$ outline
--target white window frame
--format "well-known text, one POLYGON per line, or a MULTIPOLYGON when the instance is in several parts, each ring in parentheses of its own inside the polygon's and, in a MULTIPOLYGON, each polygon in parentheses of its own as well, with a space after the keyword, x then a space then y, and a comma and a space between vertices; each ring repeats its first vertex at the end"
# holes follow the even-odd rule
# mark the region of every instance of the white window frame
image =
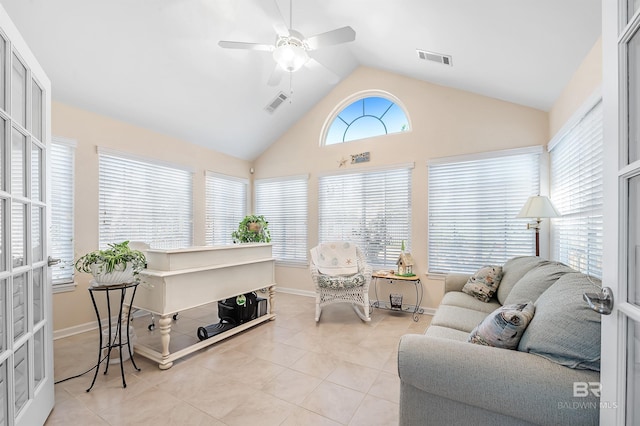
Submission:
POLYGON ((297 175, 295 176, 282 177, 254 180, 254 186, 255 198, 254 209, 257 215, 263 215, 267 221, 273 247, 273 254, 279 266, 291 266, 306 267, 308 263, 308 187, 309 175, 297 175))
POLYGON ((249 190, 249 180, 245 178, 240 178, 213 172, 205 171, 206 224, 206 231, 205 242, 207 246, 233 244, 232 233, 237 229, 238 225, 247 214, 248 210, 249 190))
POLYGON ((126 240, 147 243, 152 248, 172 249, 191 246, 193 242, 193 170, 186 167, 101 147, 98 147, 99 163, 99 248, 104 249, 110 243, 126 240), (126 211, 134 207, 138 210, 135 219, 126 215, 126 211), (112 209, 121 222, 117 224, 111 224, 113 217, 108 209, 112 209), (111 168, 122 167, 121 176, 113 176, 114 172, 107 170, 111 168), (111 173, 111 180, 117 184, 106 184, 102 179, 111 173), (150 217, 144 217, 141 212, 155 209, 155 213, 150 217), (165 197, 157 205, 155 198, 161 192, 165 197), (166 180, 160 186, 160 182, 172 173, 174 181, 166 180), (135 226, 128 230, 123 227, 136 220, 135 226), (118 204, 114 204, 107 198, 118 199, 118 204), (139 227, 155 228, 141 231, 139 227), (179 185, 170 190, 168 185, 179 185), (139 177, 131 173, 140 173, 139 177), (182 195, 176 190, 183 190, 182 195), (140 182, 132 183, 139 178, 140 182), (179 187, 186 184, 186 188, 179 187))
POLYGON ((51 207, 52 211, 51 228, 51 257, 61 259, 59 264, 52 266, 52 291, 56 293, 74 290, 77 285, 74 280, 75 276, 74 263, 74 245, 75 207, 75 152, 78 144, 75 140, 58 137, 52 137, 50 154, 51 158, 51 207), (60 164, 55 164, 58 147, 66 149, 64 163, 60 164), (59 273, 62 267, 69 270, 71 274, 59 273))
POLYGON ((603 240, 603 131, 603 115, 601 97, 601 91, 597 90, 582 106, 548 144, 550 159, 550 195, 552 201, 562 216, 551 220, 551 249, 552 258, 586 274, 601 278, 602 274, 603 240))
POLYGON ((351 241, 358 245, 366 255, 368 263, 374 268, 378 269, 382 268, 389 269, 395 268, 404 240, 406 252, 411 250, 412 227, 412 174, 415 164, 410 163, 381 167, 374 167, 339 173, 324 174, 319 176, 318 189, 318 239, 320 243, 334 241, 351 241), (388 237, 387 244, 380 244, 380 238, 368 241, 362 235, 371 235, 370 229, 374 226, 378 226, 382 220, 384 232, 388 237), (359 188, 356 194, 350 192, 350 188, 359 188), (361 191, 362 187, 367 189, 366 194, 361 191), (403 182, 404 172, 407 180, 403 182), (390 193, 386 184, 390 186, 390 193))
POLYGON ((544 161, 542 146, 530 147, 435 159, 428 162, 428 254, 429 274, 439 275, 451 272, 472 273, 484 265, 499 264, 517 255, 535 255, 534 232, 526 228, 526 219, 515 219, 517 215, 529 196, 540 194, 540 172, 544 161), (531 176, 522 175, 522 168, 510 164, 509 158, 520 157, 524 165, 531 160, 531 176), (492 184, 490 188, 477 188, 488 183, 492 184), (492 178, 490 182, 482 181, 486 178, 492 178), (515 182, 512 176, 519 177, 515 182))

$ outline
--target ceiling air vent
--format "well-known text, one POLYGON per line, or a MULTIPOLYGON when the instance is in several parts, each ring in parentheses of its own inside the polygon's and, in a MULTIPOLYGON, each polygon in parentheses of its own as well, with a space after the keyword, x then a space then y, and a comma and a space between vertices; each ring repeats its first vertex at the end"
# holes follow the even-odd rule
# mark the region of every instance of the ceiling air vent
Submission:
POLYGON ((442 64, 449 66, 452 66, 452 57, 447 55, 443 55, 443 54, 416 49, 418 55, 420 59, 425 60, 436 62, 442 64))
POLYGON ((267 106, 265 108, 269 113, 273 113, 284 101, 288 99, 288 96, 286 95, 282 92, 281 91, 271 103, 267 106))

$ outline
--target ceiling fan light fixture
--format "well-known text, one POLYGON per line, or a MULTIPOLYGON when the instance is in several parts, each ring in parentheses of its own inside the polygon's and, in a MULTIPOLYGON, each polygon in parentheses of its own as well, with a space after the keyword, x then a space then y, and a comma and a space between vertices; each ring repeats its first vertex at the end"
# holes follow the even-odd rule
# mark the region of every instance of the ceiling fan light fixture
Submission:
POLYGON ((288 43, 279 45, 273 52, 273 57, 274 59, 282 69, 288 72, 294 72, 298 70, 309 60, 309 56, 304 48, 293 44, 288 43))

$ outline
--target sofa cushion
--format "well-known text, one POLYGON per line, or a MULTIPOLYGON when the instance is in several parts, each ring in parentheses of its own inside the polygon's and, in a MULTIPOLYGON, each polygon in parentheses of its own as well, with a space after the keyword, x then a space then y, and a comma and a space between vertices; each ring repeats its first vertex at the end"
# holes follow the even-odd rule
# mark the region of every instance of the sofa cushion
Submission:
POLYGON ((436 313, 431 322, 431 325, 446 327, 466 332, 468 334, 472 330, 489 314, 483 312, 456 306, 444 305, 440 305, 436 313))
POLYGON ((441 302, 441 305, 445 305, 456 306, 483 312, 488 314, 492 312, 496 309, 501 306, 496 299, 492 299, 488 302, 483 302, 468 294, 460 292, 450 292, 445 294, 441 302))
POLYGON ((467 332, 450 328, 432 325, 430 325, 427 329, 424 334, 431 337, 444 338, 448 339, 462 342, 466 342, 469 335, 467 332))
POLYGON ((363 274, 357 274, 350 276, 341 276, 319 275, 318 280, 318 286, 322 288, 341 289, 346 289, 361 286, 365 284, 365 278, 363 274))
POLYGON ((535 354, 554 362, 572 368, 600 371, 600 358, 601 354, 600 341, 601 319, 599 314, 589 308, 582 296, 584 292, 591 292, 598 291, 601 284, 599 280, 591 278, 581 273, 574 272, 562 275, 553 285, 540 296, 536 302, 536 314, 521 339, 518 350, 535 354))
POLYGON ((497 291, 497 300, 503 305, 505 304, 505 300, 516 283, 530 270, 538 264, 545 262, 543 259, 533 256, 521 256, 519 257, 515 257, 507 261, 503 266, 503 277, 500 285, 497 291))
POLYGON ((544 261, 537 265, 527 272, 513 287, 511 291, 504 301, 505 305, 509 304, 526 303, 529 301, 536 301, 540 295, 559 279, 563 274, 577 272, 562 263, 550 261, 544 261))
POLYGON ((471 343, 507 349, 516 349, 523 334, 534 315, 535 309, 533 302, 529 302, 522 304, 505 305, 497 309, 476 326, 470 334, 467 341, 471 343))
POLYGON ((462 289, 463 292, 472 296, 484 302, 488 302, 498 288, 502 277, 502 267, 500 266, 490 265, 492 266, 484 266, 481 268, 472 276, 469 279, 462 289))

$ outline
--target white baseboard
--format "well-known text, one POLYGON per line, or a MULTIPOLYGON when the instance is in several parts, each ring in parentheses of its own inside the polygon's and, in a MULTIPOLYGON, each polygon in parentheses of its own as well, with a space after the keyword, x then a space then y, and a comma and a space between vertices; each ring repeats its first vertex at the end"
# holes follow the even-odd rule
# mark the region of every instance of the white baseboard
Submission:
POLYGON ((316 295, 314 291, 302 290, 297 289, 293 288, 280 287, 276 286, 276 292, 281 292, 283 293, 296 295, 315 298, 316 295))
POLYGON ((54 330, 53 335, 53 339, 55 340, 72 336, 78 334, 97 329, 98 325, 97 321, 90 322, 74 326, 58 330, 54 330))

